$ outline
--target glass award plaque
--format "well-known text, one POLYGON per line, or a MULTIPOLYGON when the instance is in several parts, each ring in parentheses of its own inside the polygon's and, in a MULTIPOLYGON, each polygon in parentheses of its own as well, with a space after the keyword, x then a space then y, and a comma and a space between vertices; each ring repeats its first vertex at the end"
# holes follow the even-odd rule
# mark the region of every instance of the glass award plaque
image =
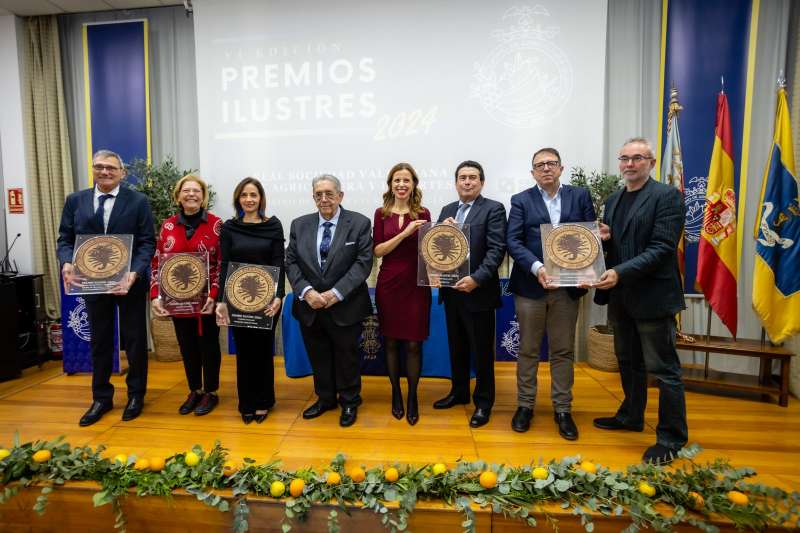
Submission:
POLYGON ((273 329, 273 317, 265 315, 268 306, 273 302, 276 295, 280 269, 272 266, 230 262, 224 289, 224 298, 228 308, 230 326, 263 329, 273 329))
POLYGON ((577 222, 558 224, 544 224, 540 226, 541 232, 543 255, 543 260, 550 286, 567 287, 595 283, 605 270, 605 266, 598 226, 597 222, 577 222))
POLYGON ((67 294, 74 295, 103 294, 111 293, 130 271, 132 256, 133 235, 127 234, 115 234, 87 235, 76 235, 72 264, 75 280, 66 290, 67 294))
POLYGON ((417 286, 449 287, 470 273, 469 250, 469 224, 443 223, 436 224, 426 223, 418 229, 418 247, 419 253, 417 286))
POLYGON ((171 315, 188 315, 199 314, 206 302, 209 292, 209 285, 208 258, 207 253, 197 252, 185 252, 181 253, 165 253, 159 254, 159 291, 164 309, 171 315))

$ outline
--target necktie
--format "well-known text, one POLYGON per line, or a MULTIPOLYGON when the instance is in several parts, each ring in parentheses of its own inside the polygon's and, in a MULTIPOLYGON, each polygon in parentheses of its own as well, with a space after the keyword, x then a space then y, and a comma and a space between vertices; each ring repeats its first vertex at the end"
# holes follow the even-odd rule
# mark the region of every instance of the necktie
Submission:
POLYGON ((107 200, 114 197, 113 195, 109 194, 102 194, 98 199, 98 207, 94 215, 95 220, 99 228, 102 228, 104 234, 105 232, 105 227, 104 218, 105 210, 104 205, 107 200))
POLYGON ((464 203, 459 206, 456 216, 455 221, 460 224, 464 222, 465 216, 465 214, 470 205, 470 204, 466 203, 464 203))
POLYGON ((324 268, 330 248, 331 242, 331 230, 330 228, 334 225, 330 221, 323 223, 323 228, 324 228, 320 245, 319 250, 321 266, 324 268))

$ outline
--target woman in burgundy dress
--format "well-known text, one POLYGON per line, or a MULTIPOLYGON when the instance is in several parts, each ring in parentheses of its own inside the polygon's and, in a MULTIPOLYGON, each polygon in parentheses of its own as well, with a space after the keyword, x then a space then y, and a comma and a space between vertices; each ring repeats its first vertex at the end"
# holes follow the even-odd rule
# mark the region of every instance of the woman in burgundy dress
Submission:
POLYGON ((376 285, 376 299, 380 331, 384 337, 388 373, 392 389, 392 415, 399 420, 407 413, 407 421, 411 426, 419 421, 417 387, 421 371, 421 344, 428 337, 431 296, 429 287, 417 287, 417 264, 418 260, 417 231, 420 226, 430 221, 430 212, 421 205, 422 193, 418 187, 419 179, 412 166, 407 163, 398 163, 389 171, 387 181, 388 189, 383 196, 383 207, 377 209, 374 216, 373 235, 375 257, 383 257, 376 285), (408 389, 407 408, 405 412, 400 384, 400 347, 405 344, 408 389))

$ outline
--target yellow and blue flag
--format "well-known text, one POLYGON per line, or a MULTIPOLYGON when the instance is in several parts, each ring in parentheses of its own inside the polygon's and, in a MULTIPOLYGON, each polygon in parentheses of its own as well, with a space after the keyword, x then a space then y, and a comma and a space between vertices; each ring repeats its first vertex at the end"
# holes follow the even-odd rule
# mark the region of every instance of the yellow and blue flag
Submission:
POLYGON ((776 343, 782 342, 791 336, 800 332, 800 277, 797 271, 800 266, 800 207, 798 203, 798 189, 790 120, 785 89, 779 88, 772 147, 763 176, 760 205, 755 227, 756 249, 752 304, 771 340, 776 343))

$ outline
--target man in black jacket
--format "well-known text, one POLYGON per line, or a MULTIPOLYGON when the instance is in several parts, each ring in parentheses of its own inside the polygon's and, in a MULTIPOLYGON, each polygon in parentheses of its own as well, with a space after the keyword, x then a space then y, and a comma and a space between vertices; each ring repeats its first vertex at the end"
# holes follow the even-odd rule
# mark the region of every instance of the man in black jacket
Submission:
POLYGON ((506 220, 505 209, 502 203, 481 196, 485 178, 483 168, 476 161, 465 161, 458 165, 455 174, 455 186, 460 200, 446 205, 439 215, 438 222, 462 222, 469 225, 470 247, 469 251, 470 273, 458 281, 452 288, 440 288, 440 300, 444 302, 447 327, 452 379, 451 390, 448 395, 434 403, 434 408, 441 409, 469 403, 471 354, 474 354, 476 362, 476 383, 473 399, 476 408, 470 420, 470 426, 476 428, 484 425, 488 422, 495 397, 494 368, 495 309, 501 307, 501 297, 498 268, 504 257, 506 248, 505 242, 506 220))
POLYGON ((656 162, 651 143, 643 138, 632 138, 625 143, 619 153, 619 167, 626 186, 611 196, 606 203, 601 233, 605 242, 607 270, 596 284, 596 303, 609 303, 609 318, 614 330, 614 343, 625 397, 615 416, 594 419, 594 425, 601 429, 642 431, 647 397, 647 373, 657 380, 660 391, 658 424, 656 430, 656 443, 645 451, 643 461, 661 464, 669 463, 688 440, 684 388, 681 378, 681 367, 676 348, 676 313, 685 308, 677 257, 677 245, 684 225, 685 207, 681 191, 655 181, 649 176, 656 162))

